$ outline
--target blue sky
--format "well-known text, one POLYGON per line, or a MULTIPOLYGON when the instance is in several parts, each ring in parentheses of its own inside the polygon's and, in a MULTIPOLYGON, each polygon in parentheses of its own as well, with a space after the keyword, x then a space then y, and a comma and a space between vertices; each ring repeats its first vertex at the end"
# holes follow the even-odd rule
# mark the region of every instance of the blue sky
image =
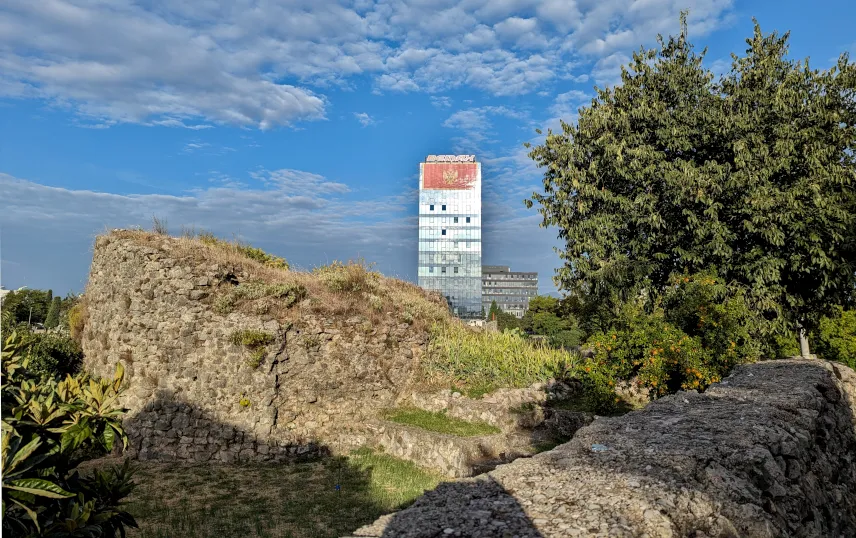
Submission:
POLYGON ((719 73, 728 68, 730 52, 743 52, 755 16, 765 32, 791 30, 791 57, 810 57, 814 68, 828 68, 845 49, 856 54, 856 4, 849 1, 638 0, 354 0, 144 0, 5 0, 0 6, 0 282, 5 287, 53 288, 56 293, 84 290, 94 237, 107 229, 151 224, 152 214, 166 220, 173 234, 190 227, 241 239, 283 256, 301 268, 363 256, 387 274, 415 280, 417 164, 428 154, 475 153, 483 163, 484 262, 540 273, 541 292, 555 291, 550 279, 557 264, 555 229, 540 229, 538 213, 524 208, 522 200, 540 186, 540 175, 521 144, 540 140, 534 129, 558 126, 558 119, 573 120, 577 107, 589 101, 594 87, 616 84, 620 67, 640 45, 653 46, 657 33, 676 33, 680 9, 690 9, 689 34, 696 47, 709 47, 705 63, 719 73))

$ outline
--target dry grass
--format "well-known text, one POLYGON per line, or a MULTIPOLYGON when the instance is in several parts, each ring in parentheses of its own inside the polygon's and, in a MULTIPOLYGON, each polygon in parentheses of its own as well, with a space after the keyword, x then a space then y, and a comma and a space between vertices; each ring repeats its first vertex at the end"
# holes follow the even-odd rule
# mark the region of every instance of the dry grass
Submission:
MULTIPOLYGON (((290 295, 281 300, 276 297, 236 298, 233 306, 236 310, 255 314, 268 313, 283 321, 294 321, 304 312, 323 315, 348 317, 361 316, 373 325, 381 322, 410 323, 417 330, 428 330, 433 323, 450 319, 447 305, 441 296, 400 280, 384 277, 362 262, 334 263, 308 272, 272 267, 247 256, 247 245, 219 240, 211 242, 209 234, 193 235, 187 232, 181 237, 168 237, 157 233, 138 230, 120 230, 110 232, 111 236, 129 240, 164 251, 174 258, 185 259, 192 264, 217 264, 236 275, 241 283, 276 289, 276 285, 284 285, 306 291, 297 302, 290 295)), ((229 301, 230 289, 225 287, 213 300, 229 301)))
MULTIPOLYGON (((433 488, 444 478, 402 460, 361 448, 347 457, 328 458, 314 462, 291 464, 253 463, 231 465, 136 462, 135 489, 126 508, 136 519, 141 528, 129 532, 130 537, 148 538, 305 537, 336 537, 345 535, 387 513, 410 503, 426 490, 433 488)), ((86 466, 114 464, 115 460, 107 458, 86 466)))

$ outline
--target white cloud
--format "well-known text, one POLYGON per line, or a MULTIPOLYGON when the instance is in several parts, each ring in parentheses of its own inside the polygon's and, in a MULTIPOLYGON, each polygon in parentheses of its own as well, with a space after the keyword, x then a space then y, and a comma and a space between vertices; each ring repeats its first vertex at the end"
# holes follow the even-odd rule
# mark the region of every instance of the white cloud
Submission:
POLYGON ((597 83, 604 86, 615 86, 621 82, 621 70, 622 66, 626 66, 631 60, 630 56, 623 53, 616 52, 597 61, 592 69, 592 76, 597 83))
POLYGON ((430 96, 430 101, 432 105, 436 108, 447 108, 451 107, 452 102, 450 98, 446 96, 430 96))
POLYGON ((210 143, 198 142, 190 142, 186 143, 183 151, 186 153, 191 153, 198 150, 210 147, 210 143))
POLYGON ((350 86, 352 77, 369 77, 377 91, 421 91, 433 93, 466 86, 497 95, 515 95, 537 91, 557 79, 583 78, 582 64, 594 62, 593 78, 605 81, 615 74, 615 60, 641 44, 652 44, 656 32, 675 32, 680 8, 689 7, 689 35, 699 37, 728 22, 731 0, 695 0, 679 5, 670 0, 606 0, 595 3, 584 0, 363 0, 351 6, 337 0, 293 0, 281 3, 258 0, 152 0, 148 2, 77 0, 6 0, 0 14, 0 96, 44 99, 89 118, 88 126, 107 127, 121 121, 201 130, 215 123, 266 128, 325 118, 326 98, 319 91, 332 85, 350 86))
POLYGON ((354 113, 354 115, 357 120, 364 127, 377 123, 368 113, 363 112, 361 113, 354 113))
POLYGON ((458 110, 443 122, 443 126, 461 131, 463 135, 458 138, 466 141, 470 144, 461 146, 474 151, 477 147, 477 143, 487 140, 488 130, 492 127, 491 116, 501 116, 525 122, 529 118, 525 112, 514 110, 504 106, 484 106, 467 109, 458 110))

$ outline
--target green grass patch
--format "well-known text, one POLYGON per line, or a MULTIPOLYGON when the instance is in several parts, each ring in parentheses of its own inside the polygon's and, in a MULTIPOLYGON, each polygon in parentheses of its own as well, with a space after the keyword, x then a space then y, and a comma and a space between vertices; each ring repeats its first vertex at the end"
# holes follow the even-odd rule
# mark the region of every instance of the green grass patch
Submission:
MULTIPOLYGON (((136 519, 141 528, 127 530, 130 538, 204 538, 247 537, 334 538, 345 535, 385 514, 410 504, 426 490, 433 489, 444 477, 388 455, 361 449, 346 457, 327 458, 305 463, 188 464, 184 463, 135 462, 137 487, 130 497, 127 509, 136 519)), ((100 465, 113 464, 115 460, 101 460, 100 465)))
POLYGON ((532 343, 522 335, 512 332, 475 331, 457 322, 436 324, 431 331, 430 351, 425 365, 429 372, 435 372, 452 379, 456 386, 467 387, 459 390, 468 394, 483 394, 501 387, 526 387, 538 382, 546 381, 570 365, 579 363, 579 356, 567 352, 532 343))
POLYGON ((443 412, 432 412, 416 408, 400 408, 388 410, 383 417, 393 422, 418 427, 430 431, 464 437, 486 435, 500 433, 500 429, 492 425, 481 422, 471 422, 448 416, 443 412))
POLYGON ((369 486, 370 496, 383 507, 390 510, 411 504, 418 497, 428 490, 435 488, 441 481, 446 479, 444 476, 422 468, 412 462, 404 460, 367 448, 362 448, 353 452, 348 459, 351 466, 356 469, 371 473, 371 480, 369 486))

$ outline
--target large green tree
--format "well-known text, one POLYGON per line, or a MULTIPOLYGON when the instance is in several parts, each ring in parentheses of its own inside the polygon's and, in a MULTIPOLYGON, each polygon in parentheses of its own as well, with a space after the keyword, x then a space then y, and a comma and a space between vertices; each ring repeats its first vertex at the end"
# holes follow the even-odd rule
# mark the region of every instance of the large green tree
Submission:
POLYGON ((46 328, 54 328, 58 326, 60 321, 60 311, 62 304, 62 298, 58 296, 52 298, 52 300, 48 309, 44 324, 46 328))
POLYGON ((562 133, 549 132, 544 143, 531 149, 530 156, 545 169, 544 193, 535 193, 527 205, 538 203, 544 226, 556 226, 566 246, 558 252, 565 263, 555 279, 561 288, 588 298, 589 302, 617 305, 641 293, 661 293, 675 274, 713 270, 731 285, 744 288, 757 312, 790 327, 813 327, 829 306, 852 301, 856 284, 856 67, 844 53, 835 67, 825 71, 811 70, 807 63, 787 59, 787 35, 764 35, 757 23, 744 57, 734 56, 731 71, 718 81, 702 64, 704 53, 695 53, 682 20, 682 34, 659 40, 659 48, 639 51, 622 71, 622 85, 598 90, 590 106, 581 109, 576 124, 562 123, 562 133))

